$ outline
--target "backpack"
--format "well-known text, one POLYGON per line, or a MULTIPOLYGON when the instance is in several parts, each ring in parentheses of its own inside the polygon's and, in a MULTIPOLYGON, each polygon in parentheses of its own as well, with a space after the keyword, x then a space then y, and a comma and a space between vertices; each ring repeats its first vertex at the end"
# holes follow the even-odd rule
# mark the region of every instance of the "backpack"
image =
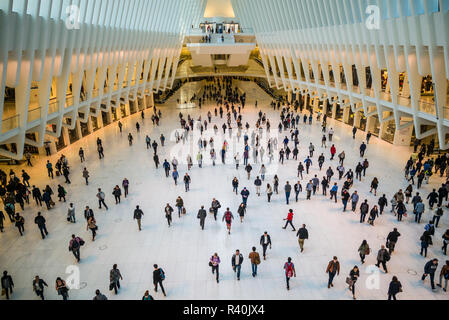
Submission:
POLYGON ((232 213, 228 212, 225 214, 225 218, 226 222, 231 222, 231 214, 232 213))
POLYGON ((285 264, 286 268, 286 274, 288 278, 291 278, 293 275, 293 265, 292 263, 288 263, 288 262, 285 264))
POLYGON ((77 239, 74 239, 72 242, 71 246, 71 250, 78 249, 80 246, 80 244, 77 239))
POLYGON ((160 270, 160 276, 161 280, 165 280, 165 274, 163 270, 161 269, 163 268, 158 269, 160 270))

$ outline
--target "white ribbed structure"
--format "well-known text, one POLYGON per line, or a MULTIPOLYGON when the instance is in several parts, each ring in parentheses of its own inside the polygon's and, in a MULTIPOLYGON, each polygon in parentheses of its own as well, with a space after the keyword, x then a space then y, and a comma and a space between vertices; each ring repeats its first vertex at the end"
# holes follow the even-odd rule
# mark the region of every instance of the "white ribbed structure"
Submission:
POLYGON ((449 0, 277 0, 231 0, 237 17, 244 27, 254 28, 267 76, 271 85, 288 90, 309 94, 322 100, 338 101, 347 108, 351 107, 353 112, 363 110, 366 117, 377 115, 380 122, 395 120, 396 129, 403 129, 415 125, 416 136, 419 140, 437 132, 441 149, 448 149, 446 136, 449 132, 449 104, 447 100, 449 72, 449 0), (436 103, 421 103, 420 96, 422 76, 432 75, 436 103), (366 25, 366 21, 369 17, 365 10, 371 5, 376 5, 380 10, 380 30, 369 30, 366 25), (399 96, 399 76, 400 72, 407 72, 409 82, 410 98, 399 96), (385 68, 388 72, 388 78, 391 94, 383 94, 381 88, 381 72, 385 68), (366 90, 365 67, 370 67, 373 79, 372 90, 366 90), (360 86, 353 87, 352 65, 356 66, 360 86), (348 86, 342 86, 339 69, 342 65, 348 86), (324 72, 330 64, 334 72, 335 82, 330 81, 329 72, 324 72), (421 124, 434 128, 421 133, 421 124), (315 76, 313 81, 309 75, 309 62, 315 76), (318 80, 323 66, 323 81, 318 80), (301 79, 301 68, 305 71, 305 77, 301 79))
MULTIPOLYGON (((208 0, 1 0, 0 5, 0 117, 0 145, 17 145, 16 153, 0 149, 0 155, 18 159, 23 157, 24 144, 41 147, 48 136, 58 137, 67 133, 67 129, 79 129, 81 122, 92 128, 92 119, 102 126, 102 111, 111 116, 111 110, 120 109, 122 103, 127 109, 124 115, 129 115, 129 100, 147 106, 152 104, 152 93, 172 87, 178 65, 182 44, 188 27, 199 25, 208 0), (80 29, 67 29, 67 8, 72 5, 79 7, 80 29), (5 87, 15 88, 15 108, 11 117, 5 115, 5 87), (37 87, 36 102, 30 104, 30 94, 32 86, 37 87), (25 138, 27 133, 36 133, 37 141, 25 138)), ((437 133, 441 150, 449 148, 446 137, 449 133, 449 102, 447 98, 449 73, 449 0, 231 0, 236 19, 245 28, 254 28, 269 84, 278 88, 310 95, 315 104, 328 99, 333 106, 333 116, 338 102, 348 115, 350 107, 355 114, 362 110, 368 119, 376 116, 382 124, 394 120, 396 130, 415 128, 416 138, 421 139, 437 133), (421 78, 431 74, 434 85, 435 101, 421 101, 421 78), (380 30, 369 30, 364 22, 369 18, 365 11, 372 4, 380 9, 380 30), (399 75, 406 72, 407 93, 399 92, 399 75), (381 83, 381 70, 388 70, 388 91, 383 90, 381 83), (365 72, 368 66, 372 77, 372 88, 367 90, 365 72), (352 65, 357 69, 359 86, 353 86, 352 65), (347 83, 342 84, 339 68, 342 68, 347 83), (329 65, 333 69, 334 81, 330 80, 329 65), (310 78, 309 69, 313 71, 314 79, 310 78)))
POLYGON ((120 105, 120 98, 126 104, 129 99, 135 100, 151 96, 153 91, 164 90, 171 87, 174 80, 185 32, 194 23, 198 23, 206 3, 202 0, 1 0, 0 4, 0 74, 1 78, 0 99, 0 116, 3 120, 5 86, 15 89, 15 116, 0 123, 0 144, 17 143, 17 154, 0 149, 0 155, 21 159, 25 143, 34 146, 42 146, 46 135, 60 137, 63 126, 74 130, 78 120, 89 124, 92 116, 98 116, 102 111, 109 112, 111 107, 115 108, 120 105), (73 5, 79 8, 79 30, 66 28, 68 7, 73 5), (32 81, 38 83, 38 105, 31 111, 29 101, 32 81), (56 88, 56 99, 49 104, 52 81, 56 88), (38 141, 33 141, 25 138, 25 133, 37 133, 38 141), (72 85, 72 96, 67 96, 69 78, 72 85), (82 83, 87 97, 80 101, 82 83), (56 124, 56 132, 48 129, 47 124, 56 124), (107 74, 109 80, 103 89, 107 74), (65 118, 72 119, 68 125, 65 118), (81 119, 78 112, 84 115, 81 119))

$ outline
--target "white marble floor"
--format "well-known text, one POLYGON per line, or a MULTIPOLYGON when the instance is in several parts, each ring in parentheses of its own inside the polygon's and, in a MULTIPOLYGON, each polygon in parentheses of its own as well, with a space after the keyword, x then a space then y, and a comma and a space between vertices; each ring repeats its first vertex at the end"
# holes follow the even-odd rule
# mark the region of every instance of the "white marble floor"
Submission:
MULTIPOLYGON (((284 194, 275 195, 272 204, 267 204, 265 192, 259 199, 255 193, 253 178, 249 182, 242 167, 238 172, 229 156, 226 165, 195 167, 191 170, 192 183, 190 192, 185 193, 183 184, 176 186, 171 178, 167 179, 162 169, 155 170, 151 150, 146 151, 145 134, 155 139, 162 133, 168 138, 179 125, 175 95, 162 109, 161 127, 153 127, 148 110, 140 134, 136 133, 135 124, 141 117, 137 114, 125 119, 123 136, 114 123, 61 151, 70 159, 72 185, 68 186, 68 202, 59 204, 51 211, 43 210, 50 234, 46 240, 42 240, 33 219, 39 209, 33 204, 24 211, 26 235, 20 238, 16 228, 7 223, 5 233, 0 234, 0 271, 8 270, 15 282, 14 299, 37 299, 30 284, 37 273, 50 285, 46 292, 47 299, 59 299, 54 288, 55 277, 67 278, 66 268, 76 262, 68 249, 69 236, 75 232, 87 241, 81 252, 80 275, 81 289, 70 289, 70 299, 92 299, 97 287, 111 299, 141 299, 145 290, 150 289, 156 299, 237 299, 242 300, 265 299, 352 299, 344 280, 354 265, 360 265, 357 248, 365 238, 374 251, 361 269, 361 278, 357 284, 357 298, 362 299, 385 299, 391 277, 397 275, 405 291, 399 295, 399 299, 449 299, 443 291, 431 292, 428 280, 423 284, 420 280, 424 265, 430 258, 438 257, 441 265, 446 259, 440 250, 442 232, 448 228, 448 213, 443 217, 427 259, 419 256, 419 239, 424 227, 413 222, 411 216, 399 224, 389 212, 377 220, 375 227, 359 223, 359 214, 343 213, 341 203, 335 204, 321 194, 306 202, 304 192, 297 203, 285 204, 284 194), (389 274, 380 273, 377 287, 369 284, 369 265, 375 264, 375 254, 393 227, 398 227, 401 236, 389 266, 389 274), (196 215, 201 204, 208 208, 213 197, 219 199, 223 207, 229 207, 236 217, 231 236, 227 234, 225 224, 208 216, 205 230, 201 231, 196 215), (248 255, 253 245, 260 251, 259 240, 264 231, 271 233, 273 248, 259 267, 257 279, 252 277, 248 255), (310 235, 304 253, 300 254, 295 232, 282 229, 289 208, 295 211, 294 225, 306 224, 310 235), (247 215, 243 224, 239 221, 236 210, 242 198, 232 193, 231 181, 235 175, 240 179, 240 188, 248 187, 251 193, 247 215), (179 195, 185 200, 188 215, 180 219, 174 214, 174 225, 169 229, 162 209, 168 201, 172 206, 179 195), (165 298, 152 290, 152 266, 156 262, 166 271, 165 287, 169 295, 165 298), (99 228, 97 241, 92 242, 82 212, 86 204, 93 208, 99 228), (335 288, 327 289, 326 265, 335 254, 341 262, 341 274, 335 279, 335 288), (109 271, 116 262, 124 278, 121 290, 117 296, 108 291, 109 271), (130 182, 130 196, 115 206, 111 191, 126 177, 130 182), (287 257, 292 257, 298 274, 291 282, 291 291, 286 291, 283 269, 287 257), (244 255, 241 281, 237 281, 231 268, 231 255, 239 248, 244 255), (217 285, 208 265, 208 259, 215 251, 221 258, 221 281, 217 285), (98 210, 95 194, 98 187, 103 188, 110 211, 98 210), (137 204, 144 210, 143 231, 139 233, 132 213, 137 204), (73 201, 77 210, 77 224, 69 224, 66 220, 67 205, 73 201), (103 140, 105 160, 98 160, 95 141, 98 136, 103 140), (83 166, 88 167, 91 177, 89 186, 85 185, 81 173, 83 166), (85 149, 87 162, 81 165, 78 156, 79 146, 85 149), (126 136, 130 130, 135 136, 134 146, 129 147, 126 136)), ((389 200, 395 191, 408 185, 403 178, 403 167, 412 150, 404 147, 395 147, 374 137, 366 151, 371 165, 362 183, 356 182, 354 188, 373 205, 378 199, 368 192, 370 183, 374 175, 380 179, 379 194, 386 193, 389 200)), ((344 149, 347 155, 346 166, 354 169, 359 159, 358 148, 364 137, 361 132, 353 141, 350 127, 330 119, 329 126, 335 129, 334 141, 338 152, 344 149)), ((254 127, 258 111, 254 107, 255 98, 271 121, 274 132, 280 115, 269 108, 270 97, 252 84, 242 82, 241 87, 248 93, 248 105, 243 114, 243 121, 254 127)), ((309 142, 313 141, 318 155, 322 150, 329 160, 329 149, 321 149, 321 126, 316 122, 311 126, 300 125, 300 160, 305 159, 309 142)), ((45 158, 34 160, 34 167, 27 170, 32 178, 31 183, 43 187, 48 183, 55 190, 58 183, 63 183, 63 177, 50 181, 46 178, 45 158)), ((289 160, 282 166, 273 166, 280 179, 280 190, 288 179, 293 185, 296 178, 297 161, 289 160)), ((159 150, 161 162, 173 152, 182 152, 183 148, 173 142, 167 142, 167 146, 159 150)), ((185 117, 189 112, 196 120, 201 113, 205 119, 207 108, 183 110, 185 117)), ((420 191, 426 195, 433 185, 439 183, 439 178, 434 179, 420 191)), ((214 146, 219 150, 221 135, 221 129, 214 146)), ((183 163, 179 169, 182 177, 187 169, 183 163)), ((315 163, 309 177, 319 172, 315 163)), ((213 122, 221 128, 222 120, 214 118, 213 122)), ((49 157, 54 164, 60 154, 49 157)), ((431 216, 427 211, 424 215, 424 222, 431 216)), ((273 174, 265 178, 273 183, 273 174)), ((337 163, 334 159, 331 165, 335 169, 337 163)), ((260 165, 253 165, 255 173, 260 165)))

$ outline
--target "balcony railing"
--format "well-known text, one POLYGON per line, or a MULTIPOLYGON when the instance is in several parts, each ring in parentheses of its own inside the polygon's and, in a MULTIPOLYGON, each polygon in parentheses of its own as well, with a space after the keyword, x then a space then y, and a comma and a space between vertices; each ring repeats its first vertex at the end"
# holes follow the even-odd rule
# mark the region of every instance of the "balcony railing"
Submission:
POLYGON ((16 115, 3 120, 2 121, 2 134, 4 134, 19 127, 19 115, 16 115))
POLYGON ((28 120, 27 118, 28 123, 30 123, 34 121, 39 120, 41 117, 41 109, 40 107, 32 110, 30 110, 28 112, 28 120))

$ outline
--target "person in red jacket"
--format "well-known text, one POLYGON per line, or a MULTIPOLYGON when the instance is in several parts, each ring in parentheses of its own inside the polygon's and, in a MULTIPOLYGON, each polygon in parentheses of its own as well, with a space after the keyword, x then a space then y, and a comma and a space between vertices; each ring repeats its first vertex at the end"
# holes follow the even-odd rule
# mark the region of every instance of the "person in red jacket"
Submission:
POLYGON ((296 230, 293 224, 292 223, 294 214, 292 209, 290 209, 288 215, 286 219, 283 220, 286 221, 287 221, 285 227, 282 229, 286 229, 288 224, 292 225, 293 231, 297 231, 296 230))
POLYGON ((336 153, 336 150, 335 145, 332 145, 330 152, 331 152, 331 159, 329 160, 333 160, 336 153))

